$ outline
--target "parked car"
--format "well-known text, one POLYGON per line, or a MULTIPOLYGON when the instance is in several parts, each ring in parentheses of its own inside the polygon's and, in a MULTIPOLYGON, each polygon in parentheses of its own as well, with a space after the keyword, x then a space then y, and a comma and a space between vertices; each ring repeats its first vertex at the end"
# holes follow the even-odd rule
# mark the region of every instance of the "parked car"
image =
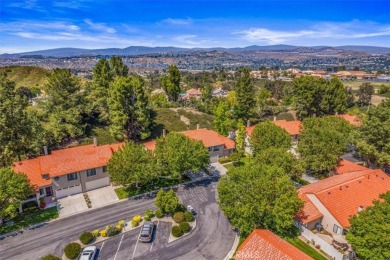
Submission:
POLYGON ((142 242, 151 242, 153 233, 154 225, 154 223, 152 222, 145 222, 143 226, 142 227, 139 237, 139 240, 142 242))
POLYGON ((97 247, 95 246, 89 246, 85 248, 84 248, 79 257, 79 260, 92 260, 96 258, 97 254, 97 247))
POLYGON ((186 207, 187 211, 195 215, 196 213, 194 209, 191 205, 187 205, 186 207))

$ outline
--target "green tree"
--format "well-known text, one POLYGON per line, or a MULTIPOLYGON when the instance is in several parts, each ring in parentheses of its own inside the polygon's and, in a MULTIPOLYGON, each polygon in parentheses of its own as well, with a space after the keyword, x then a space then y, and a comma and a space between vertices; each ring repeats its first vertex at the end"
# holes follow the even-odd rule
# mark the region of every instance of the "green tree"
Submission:
POLYGON ((355 104, 355 99, 354 94, 352 90, 352 87, 345 86, 345 91, 347 96, 346 103, 347 108, 350 108, 354 106, 355 104))
POLYGON ((342 155, 347 151, 347 145, 349 142, 349 136, 352 130, 352 126, 344 119, 336 117, 325 117, 323 118, 308 118, 303 121, 303 129, 300 135, 300 140, 298 144, 298 151, 306 167, 307 168, 319 173, 325 172, 325 173, 334 168, 342 155))
POLYGON ((180 87, 180 81, 181 79, 180 72, 176 66, 172 65, 170 65, 168 69, 168 75, 164 75, 161 80, 161 84, 163 89, 168 96, 169 100, 175 102, 177 101, 181 90, 180 87))
POLYGON ((248 68, 243 68, 238 71, 238 78, 236 82, 235 89, 237 99, 237 103, 234 107, 234 111, 236 119, 248 120, 252 114, 254 108, 256 103, 255 98, 255 94, 254 87, 250 73, 252 71, 248 68))
POLYGON ((28 105, 28 101, 27 97, 21 94, 15 88, 15 83, 4 78, 0 78, 0 166, 9 166, 13 161, 18 160, 20 161, 27 153, 31 152, 32 148, 31 146, 33 137, 32 135, 32 120, 28 117, 26 109, 28 105))
POLYGON ((290 178, 280 168, 256 162, 242 167, 236 167, 229 171, 227 176, 222 178, 218 186, 219 204, 225 215, 229 218, 232 225, 240 229, 240 233, 246 237, 254 228, 265 228, 270 229, 280 234, 285 234, 293 226, 295 214, 300 211, 303 205, 302 201, 298 198, 296 189, 291 182, 290 178))
POLYGON ((346 236, 349 243, 351 243, 357 254, 360 259, 376 259, 381 260, 390 259, 390 236, 389 238, 390 230, 390 192, 381 195, 380 197, 382 201, 375 200, 372 205, 357 214, 353 216, 350 220, 351 225, 346 236))
POLYGON ((255 156, 263 150, 273 147, 278 148, 282 148, 286 150, 291 147, 291 136, 282 128, 270 122, 263 122, 256 125, 250 137, 250 146, 252 150, 253 155, 255 156))
POLYGON ((292 84, 294 88, 294 98, 297 112, 297 116, 301 119, 308 117, 316 116, 319 117, 327 115, 331 115, 344 112, 346 108, 347 94, 341 82, 336 78, 331 79, 330 81, 320 78, 309 76, 302 76, 304 77, 294 78, 292 84))
POLYGON ((109 88, 111 83, 113 79, 109 62, 104 59, 100 59, 93 69, 93 73, 92 82, 90 86, 90 90, 89 101, 91 103, 93 110, 99 114, 99 120, 102 122, 108 122, 108 107, 107 100, 109 88))
POLYGON ((152 94, 150 97, 150 101, 151 105, 155 108, 169 108, 170 106, 170 104, 167 99, 166 95, 162 93, 157 93, 159 94, 152 94))
POLYGON ((202 142, 193 140, 179 133, 171 132, 164 138, 158 138, 156 142, 155 156, 156 156, 158 162, 159 172, 165 175, 168 175, 174 178, 180 178, 185 171, 198 171, 205 168, 209 162, 209 157, 208 150, 204 146, 202 142))
POLYGON ((237 125, 237 130, 236 145, 236 149, 239 151, 243 151, 244 147, 245 138, 246 134, 246 128, 242 121, 243 120, 239 120, 238 124, 237 125))
POLYGON ((12 169, 8 168, 0 168, 0 217, 6 220, 14 218, 17 214, 17 209, 21 206, 21 202, 28 196, 34 192, 34 188, 25 174, 19 173, 15 173, 12 169))
POLYGON ((127 65, 124 64, 121 57, 117 56, 112 56, 109 61, 111 76, 114 78, 119 76, 119 77, 123 76, 124 77, 128 75, 128 69, 127 65))
POLYGON ((134 186, 137 188, 149 182, 156 176, 155 172, 155 163, 153 158, 149 151, 146 150, 143 145, 132 143, 134 142, 126 142, 124 146, 115 153, 113 155, 109 161, 108 166, 108 171, 111 179, 114 183, 118 185, 129 186, 134 186))
POLYGON ((122 140, 125 138, 129 140, 135 140, 144 139, 150 136, 150 132, 149 128, 151 123, 150 114, 148 107, 148 102, 146 94, 144 92, 144 84, 142 79, 138 75, 133 77, 116 77, 109 90, 109 96, 108 100, 109 110, 109 116, 111 123, 109 130, 112 136, 118 140, 122 140))
POLYGON ((42 111, 42 120, 46 135, 49 143, 53 144, 58 143, 67 138, 75 138, 82 135, 85 127, 82 123, 82 115, 85 110, 85 98, 84 93, 81 88, 79 79, 72 75, 68 69, 54 69, 48 79, 48 82, 44 88, 46 95, 39 103, 39 107, 42 111))
POLYGON ((263 150, 259 153, 258 153, 254 159, 254 161, 258 163, 262 163, 268 165, 276 166, 282 169, 288 176, 293 177, 301 177, 305 171, 303 163, 299 160, 291 153, 287 151, 283 148, 270 147, 269 149, 263 150))
POLYGON ((176 209, 178 208, 179 204, 179 199, 175 192, 171 189, 170 190, 166 192, 162 189, 157 193, 156 197, 155 202, 156 207, 160 209, 163 213, 168 213, 173 214, 176 209))
POLYGON ((388 98, 376 107, 372 107, 369 112, 367 117, 360 128, 360 133, 357 145, 360 154, 365 158, 366 158, 366 162, 371 163, 380 162, 378 163, 382 165, 386 164, 390 164, 390 158, 387 157, 390 153, 390 101, 388 98))
POLYGON ((374 93, 374 87, 370 84, 372 83, 364 82, 363 84, 359 86, 359 89, 357 94, 358 100, 357 102, 359 106, 365 106, 370 105, 372 96, 374 93))
POLYGON ((217 107, 216 108, 214 113, 215 117, 214 120, 214 126, 216 131, 222 135, 227 136, 230 130, 231 126, 231 121, 229 111, 229 106, 224 102, 219 102, 217 107))

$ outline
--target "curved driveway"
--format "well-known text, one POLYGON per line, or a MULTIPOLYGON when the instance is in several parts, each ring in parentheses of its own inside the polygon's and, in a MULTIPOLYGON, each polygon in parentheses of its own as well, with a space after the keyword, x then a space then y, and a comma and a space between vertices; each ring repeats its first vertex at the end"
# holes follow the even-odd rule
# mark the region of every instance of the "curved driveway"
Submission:
MULTIPOLYGON (((143 214, 146 210, 151 208, 155 209, 153 200, 140 200, 136 201, 128 200, 101 208, 96 209, 74 216, 54 221, 39 229, 27 231, 17 236, 0 241, 0 259, 39 259, 44 255, 51 253, 61 256, 66 244, 77 239, 80 233, 85 230, 101 229, 108 224, 114 224, 120 219, 130 220, 131 217, 137 214, 143 214)), ((181 186, 177 191, 180 198, 184 204, 190 204, 197 210, 197 228, 189 235, 169 244, 166 244, 156 250, 148 251, 133 259, 223 259, 229 252, 233 244, 235 236, 227 219, 220 210, 216 202, 216 182, 208 181, 204 181, 196 185, 181 186)))

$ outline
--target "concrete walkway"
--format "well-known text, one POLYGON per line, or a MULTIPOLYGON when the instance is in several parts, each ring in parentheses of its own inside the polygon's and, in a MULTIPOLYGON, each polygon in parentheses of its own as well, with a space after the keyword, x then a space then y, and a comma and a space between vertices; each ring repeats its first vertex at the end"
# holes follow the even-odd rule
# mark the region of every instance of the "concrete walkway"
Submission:
POLYGON ((93 190, 87 192, 92 204, 92 208, 100 207, 106 205, 107 205, 119 200, 115 192, 115 188, 112 186, 107 186, 105 187, 93 190))
POLYGON ((58 199, 57 204, 59 212, 59 217, 63 217, 76 214, 80 212, 84 211, 89 208, 88 207, 86 203, 82 193, 78 194, 77 194, 70 196, 64 198, 58 199))

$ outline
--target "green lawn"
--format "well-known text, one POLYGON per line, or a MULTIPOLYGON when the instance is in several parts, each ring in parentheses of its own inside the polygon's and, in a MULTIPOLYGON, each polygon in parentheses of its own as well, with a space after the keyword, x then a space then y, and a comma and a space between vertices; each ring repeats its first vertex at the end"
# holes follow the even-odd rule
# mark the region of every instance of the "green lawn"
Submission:
POLYGON ((160 189, 161 188, 172 186, 182 183, 187 182, 191 179, 185 176, 180 180, 176 179, 172 179, 160 178, 141 187, 141 188, 137 189, 133 187, 124 187, 115 189, 115 191, 119 199, 123 199, 127 198, 144 193, 149 192, 160 189))
POLYGON ((31 225, 41 223, 49 220, 58 218, 59 214, 57 208, 58 207, 54 207, 44 210, 40 210, 32 212, 23 213, 18 215, 15 219, 13 219, 14 223, 13 224, 8 226, 4 225, 0 225, 0 234, 4 234, 24 228, 25 228, 31 225))
POLYGON ((297 248, 313 258, 317 260, 327 260, 327 258, 316 250, 298 238, 286 238, 285 240, 297 248))

